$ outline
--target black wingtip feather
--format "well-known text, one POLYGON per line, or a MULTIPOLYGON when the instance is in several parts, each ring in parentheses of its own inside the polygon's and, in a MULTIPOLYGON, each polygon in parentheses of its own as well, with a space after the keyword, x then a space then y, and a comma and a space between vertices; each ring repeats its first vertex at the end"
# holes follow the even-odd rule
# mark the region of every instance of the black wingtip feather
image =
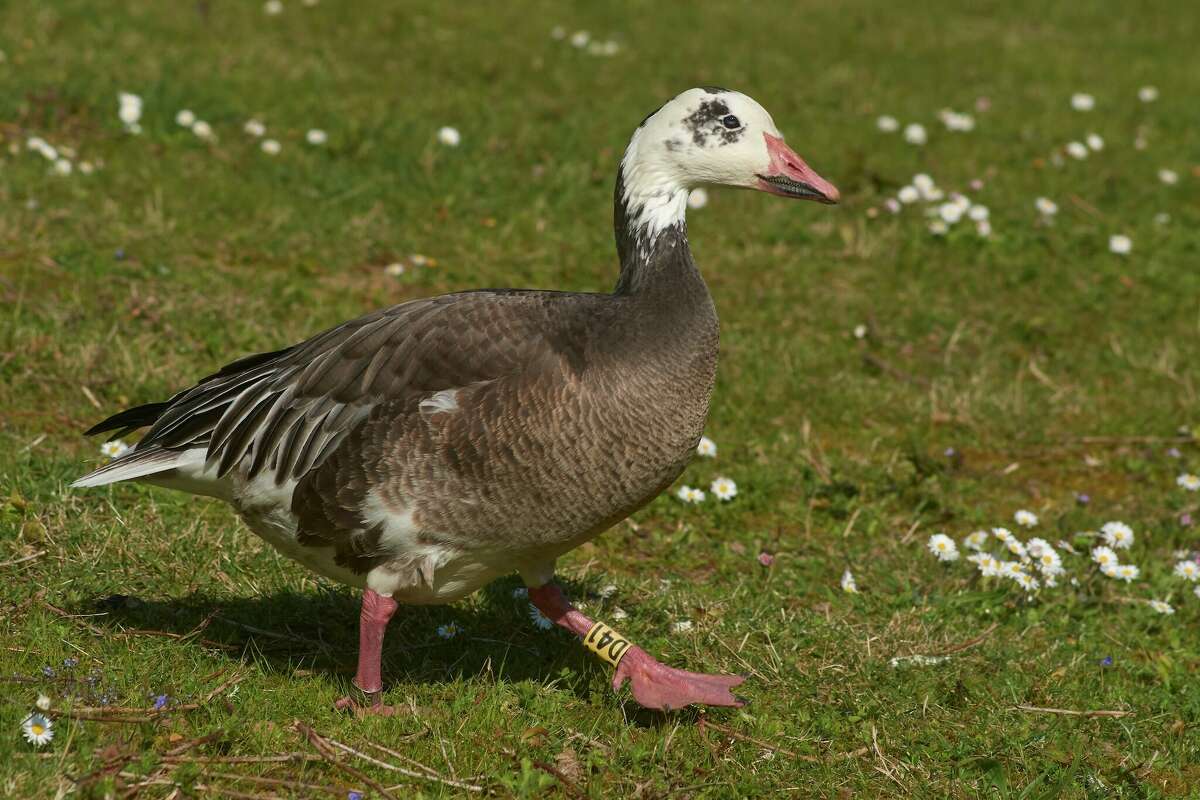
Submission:
POLYGON ((168 407, 169 402, 161 402, 141 405, 120 412, 96 424, 86 431, 84 435, 89 436, 110 431, 117 430, 117 437, 123 436, 140 428, 152 425, 168 407))

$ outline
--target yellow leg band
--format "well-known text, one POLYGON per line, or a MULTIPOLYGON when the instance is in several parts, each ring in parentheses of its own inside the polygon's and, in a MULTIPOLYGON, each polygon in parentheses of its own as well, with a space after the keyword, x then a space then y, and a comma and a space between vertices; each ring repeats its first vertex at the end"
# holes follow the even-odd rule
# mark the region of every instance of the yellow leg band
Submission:
POLYGON ((620 661, 632 644, 627 639, 603 622, 597 622, 583 638, 584 646, 615 667, 619 665, 620 661))

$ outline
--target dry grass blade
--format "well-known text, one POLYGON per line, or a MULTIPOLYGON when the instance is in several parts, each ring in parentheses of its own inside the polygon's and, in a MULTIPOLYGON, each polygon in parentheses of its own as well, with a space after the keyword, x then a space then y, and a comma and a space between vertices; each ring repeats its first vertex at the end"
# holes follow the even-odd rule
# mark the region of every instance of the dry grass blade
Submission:
POLYGON ((1110 710, 1077 710, 1021 705, 1014 706, 1014 710, 1033 713, 1045 713, 1058 715, 1077 716, 1088 718, 1122 718, 1136 715, 1136 711, 1110 710))
POLYGON ((359 770, 339 760, 329 741, 316 732, 313 728, 297 719, 293 724, 294 728, 303 735, 324 758, 329 763, 367 785, 389 800, 396 800, 395 796, 390 793, 382 784, 359 770))
POLYGON ((12 566, 31 561, 41 557, 47 553, 47 550, 42 550, 27 556, 3 562, 0 562, 0 568, 12 566))
POLYGON ((939 655, 948 655, 960 652, 969 649, 978 645, 984 641, 999 627, 999 622, 992 624, 976 637, 952 646, 940 652, 939 655))
POLYGON ((201 701, 160 708, 147 708, 111 706, 93 707, 81 707, 60 711, 49 711, 52 716, 69 718, 84 721, 88 721, 133 724, 151 722, 169 714, 195 710, 206 705, 223 692, 244 679, 244 674, 235 674, 204 696, 201 701))
POLYGON ((484 787, 440 776, 431 769, 421 765, 426 772, 419 772, 382 761, 359 751, 333 739, 326 739, 327 744, 382 768, 397 772, 416 779, 431 781, 473 792, 481 792, 486 791, 484 787))
POLYGON ((843 759, 848 759, 860 757, 869 753, 869 748, 863 747, 856 750, 827 757, 823 757, 797 753, 762 740, 733 730, 705 719, 700 719, 699 726, 702 730, 711 729, 734 739, 751 743, 775 753, 781 753, 791 758, 809 763, 824 763, 832 758, 843 759))

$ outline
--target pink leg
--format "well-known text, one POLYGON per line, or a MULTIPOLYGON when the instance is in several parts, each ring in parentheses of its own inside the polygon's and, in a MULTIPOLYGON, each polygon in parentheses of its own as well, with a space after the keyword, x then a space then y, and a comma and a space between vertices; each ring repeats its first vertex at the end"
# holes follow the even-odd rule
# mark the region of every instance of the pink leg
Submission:
MULTIPOLYGON (((612 682, 614 690, 618 690, 629 680, 634 698, 645 708, 669 710, 681 708, 691 704, 740 707, 746 704, 728 690, 744 681, 743 676, 711 675, 689 672, 666 667, 637 646, 630 646, 621 659, 612 682)), ((551 620, 582 638, 590 631, 594 623, 570 604, 559 587, 551 582, 529 591, 530 600, 551 620)))
POLYGON ((381 653, 386 628, 398 605, 392 598, 380 595, 368 588, 363 595, 360 616, 360 642, 357 672, 353 682, 366 696, 368 704, 364 705, 350 697, 344 697, 335 702, 335 708, 353 710, 358 714, 371 713, 390 717, 395 709, 382 703, 381 653))

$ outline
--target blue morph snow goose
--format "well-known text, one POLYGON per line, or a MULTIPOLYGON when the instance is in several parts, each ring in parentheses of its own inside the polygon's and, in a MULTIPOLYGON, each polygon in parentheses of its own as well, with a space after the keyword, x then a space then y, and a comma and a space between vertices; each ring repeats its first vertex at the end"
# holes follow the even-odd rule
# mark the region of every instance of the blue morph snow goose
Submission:
POLYGON ((690 253, 684 220, 689 190, 702 183, 746 188, 833 204, 840 194, 788 147, 767 111, 745 94, 718 88, 693 88, 666 103, 635 130, 619 167, 615 193, 615 230, 621 275, 612 294, 500 289, 469 291, 407 302, 337 326, 287 349, 242 358, 165 401, 127 409, 94 426, 88 434, 150 428, 134 448, 73 484, 85 488, 129 479, 219 498, 231 504, 254 532, 296 561, 331 579, 363 590, 356 686, 365 696, 340 699, 338 706, 384 714, 381 651, 386 625, 400 604, 450 603, 515 570, 523 577, 534 605, 615 667, 614 689, 629 681, 635 700, 649 708, 679 708, 689 704, 741 705, 730 690, 742 677, 683 672, 663 665, 607 626, 574 610, 553 580, 556 559, 644 506, 677 479, 693 454, 705 424, 717 364, 718 322, 712 299, 690 253))

